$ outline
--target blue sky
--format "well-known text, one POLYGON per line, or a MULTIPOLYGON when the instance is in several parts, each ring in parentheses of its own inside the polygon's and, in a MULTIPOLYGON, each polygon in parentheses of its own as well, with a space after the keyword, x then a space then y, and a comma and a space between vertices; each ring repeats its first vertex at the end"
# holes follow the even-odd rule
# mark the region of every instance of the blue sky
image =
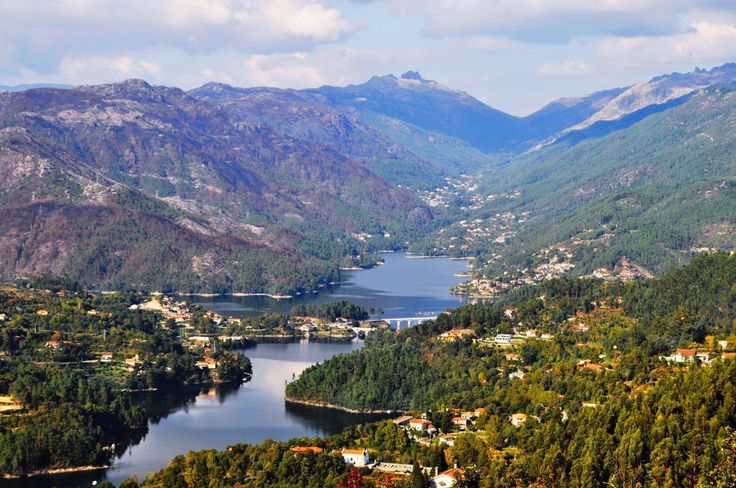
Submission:
POLYGON ((209 81, 221 81, 240 86, 263 85, 300 88, 331 84, 360 83, 373 75, 398 74, 411 69, 451 87, 461 89, 495 107, 516 114, 526 114, 559 97, 574 96, 646 80, 655 75, 736 61, 736 1, 730 0, 338 0, 3 0, 0 4, 0 84, 48 82, 78 84, 111 82, 133 77, 188 89, 209 81))

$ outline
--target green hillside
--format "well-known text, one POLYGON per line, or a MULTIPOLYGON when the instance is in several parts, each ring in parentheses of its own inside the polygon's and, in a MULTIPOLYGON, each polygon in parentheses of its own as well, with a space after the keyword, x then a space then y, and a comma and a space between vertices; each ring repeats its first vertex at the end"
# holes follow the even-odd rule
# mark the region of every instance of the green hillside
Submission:
POLYGON ((486 173, 482 193, 520 192, 520 197, 494 204, 497 211, 530 212, 509 245, 499 246, 504 257, 488 270, 497 271, 502 266, 529 266, 529 255, 551 245, 562 245, 573 250, 577 273, 588 273, 599 267, 613 268, 624 256, 653 272, 660 272, 691 257, 693 250, 710 247, 729 249, 735 247, 736 215, 736 133, 732 130, 736 116, 736 92, 733 85, 706 89, 641 119, 641 113, 616 122, 612 128, 600 123, 590 131, 602 133, 579 140, 574 132, 556 143, 517 158, 486 173))

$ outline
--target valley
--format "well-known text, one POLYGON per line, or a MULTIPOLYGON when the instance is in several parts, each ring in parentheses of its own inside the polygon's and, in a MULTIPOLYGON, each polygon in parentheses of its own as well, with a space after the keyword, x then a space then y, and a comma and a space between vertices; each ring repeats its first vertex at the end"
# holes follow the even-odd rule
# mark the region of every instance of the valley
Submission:
POLYGON ((526 117, 514 117, 493 109, 466 94, 409 72, 401 76, 374 77, 360 85, 300 90, 234 87, 214 82, 187 92, 134 80, 109 85, 34 89, 0 94, 0 161, 7 175, 0 188, 0 254, 6 279, 47 274, 66 277, 89 287, 189 293, 263 293, 281 295, 310 292, 339 279, 340 269, 374 266, 380 250, 407 250, 421 254, 474 258, 474 280, 456 291, 483 298, 514 287, 566 274, 628 277, 649 276, 686 262, 699 250, 734 249, 733 132, 722 129, 733 126, 733 64, 711 69, 658 77, 646 83, 557 101, 526 117))
POLYGON ((415 72, 373 77, 364 83, 296 90, 208 83, 187 91, 134 79, 116 83, 0 91, 0 279, 0 393, 2 397, 0 464, 18 486, 77 486, 115 482, 124 487, 273 486, 421 486, 454 476, 471 486, 727 486, 733 447, 734 253, 736 249, 736 65, 728 64, 553 102, 526 117, 513 116, 415 72), (86 469, 95 469, 59 478, 43 471, 86 469), (352 456, 367 456, 375 463, 351 468, 352 456), (392 422, 400 412, 412 420, 392 422))

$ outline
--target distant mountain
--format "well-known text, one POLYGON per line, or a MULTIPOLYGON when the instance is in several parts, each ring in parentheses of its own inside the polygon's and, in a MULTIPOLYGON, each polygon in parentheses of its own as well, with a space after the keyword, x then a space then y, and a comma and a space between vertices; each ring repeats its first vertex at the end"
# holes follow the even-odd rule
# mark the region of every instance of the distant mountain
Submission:
POLYGON ((467 94, 425 79, 416 72, 375 77, 362 84, 301 90, 233 87, 213 82, 188 92, 138 81, 63 89, 42 88, 0 93, 0 234, 0 270, 3 278, 49 272, 67 275, 89 286, 122 288, 127 286, 182 291, 243 291, 279 293, 310 290, 337 277, 338 267, 370 264, 372 250, 414 245, 429 251, 487 253, 489 267, 526 269, 544 260, 552 246, 574 249, 575 272, 587 273, 598 267, 660 271, 689 257, 697 248, 735 248, 733 140, 735 64, 706 70, 660 76, 646 83, 556 101, 521 119, 494 109, 467 94), (473 230, 472 245, 462 241, 473 230), (504 233, 484 242, 496 229, 504 233))
POLYGON ((577 273, 588 273, 600 267, 612 270, 625 258, 653 272, 661 272, 690 258, 694 252, 704 249, 736 249, 736 133, 733 129, 736 118, 736 82, 698 90, 666 104, 646 107, 615 122, 597 122, 588 128, 587 138, 563 137, 553 144, 492 169, 486 178, 484 193, 520 192, 518 198, 506 201, 494 211, 527 212, 515 238, 500 246, 505 257, 496 262, 503 266, 530 266, 532 256, 541 256, 540 249, 558 246, 571 250, 577 273), (594 126, 614 123, 617 129, 595 133, 594 126))
POLYGON ((451 89, 437 82, 423 79, 417 72, 409 71, 398 77, 391 75, 373 78, 362 84, 339 87, 327 86, 307 91, 325 96, 332 103, 340 107, 349 106, 355 108, 361 115, 370 119, 379 116, 418 128, 430 134, 435 133, 442 134, 459 140, 484 153, 500 151, 506 149, 515 138, 518 124, 517 118, 488 106, 464 92, 451 89))
POLYGON ((736 81, 736 64, 730 63, 709 70, 699 69, 689 73, 674 73, 658 76, 645 83, 639 83, 627 88, 610 99, 593 114, 588 118, 578 124, 571 124, 567 131, 581 129, 600 121, 613 121, 653 105, 660 105, 687 95, 703 88, 736 81))
POLYGON ((235 88, 224 84, 210 83, 189 92, 195 98, 215 104, 232 115, 252 124, 271 127, 298 139, 327 146, 346 156, 360 161, 373 171, 390 181, 420 189, 432 188, 444 185, 444 176, 473 172, 499 160, 496 152, 515 144, 517 118, 493 109, 464 93, 449 89, 436 82, 423 79, 417 72, 407 72, 400 79, 394 76, 374 77, 364 84, 341 87, 328 86, 309 90, 285 90, 269 88, 235 88))
POLYGON ((435 186, 443 184, 442 168, 418 156, 400 144, 386 137, 369 125, 361 121, 357 112, 349 107, 335 107, 322 95, 304 91, 269 88, 235 88, 224 84, 210 83, 189 92, 194 98, 214 104, 243 121, 260 126, 266 126, 303 141, 324 146, 363 163, 370 169, 391 181, 417 187, 435 186))
POLYGON ((138 79, 116 84, 80 87, 72 90, 42 89, 0 94, 0 167, 6 177, 0 180, 0 209, 6 218, 0 219, 0 257, 6 276, 50 271, 66 274, 88 285, 109 286, 131 285, 179 290, 287 291, 312 288, 320 282, 335 279, 338 249, 350 249, 345 240, 353 234, 399 235, 432 217, 410 193, 390 185, 357 162, 326 147, 297 140, 267 127, 258 127, 236 119, 214 105, 195 99, 179 89, 151 86, 138 79), (307 237, 310 247, 299 244, 307 237))
POLYGON ((523 122, 526 142, 530 144, 541 142, 547 137, 556 135, 565 130, 587 120, 600 111, 619 95, 627 88, 616 88, 611 90, 599 91, 587 96, 563 98, 551 102, 538 111, 523 118, 523 122))

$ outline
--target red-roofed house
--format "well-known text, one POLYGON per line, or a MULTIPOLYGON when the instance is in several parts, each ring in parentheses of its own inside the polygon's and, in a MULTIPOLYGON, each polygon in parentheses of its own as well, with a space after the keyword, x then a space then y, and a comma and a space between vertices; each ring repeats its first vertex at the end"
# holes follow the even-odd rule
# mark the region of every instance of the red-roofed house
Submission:
POLYGON ((696 350, 692 349, 677 349, 673 357, 674 361, 679 363, 690 362, 694 361, 696 354, 696 350))
POLYGON ((445 488, 454 486, 457 482, 463 478, 463 470, 458 468, 453 468, 443 472, 432 478, 431 483, 432 488, 445 488))

